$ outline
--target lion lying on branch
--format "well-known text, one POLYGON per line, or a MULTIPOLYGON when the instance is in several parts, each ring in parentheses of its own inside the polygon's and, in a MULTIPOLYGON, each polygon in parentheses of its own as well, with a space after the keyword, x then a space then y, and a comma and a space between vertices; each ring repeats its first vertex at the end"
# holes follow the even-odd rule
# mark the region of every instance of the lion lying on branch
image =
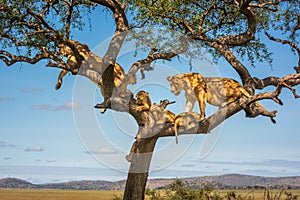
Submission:
MULTIPOLYGON (((124 70, 118 63, 114 63, 114 65, 102 66, 102 58, 91 52, 87 45, 82 44, 74 40, 68 40, 76 49, 81 57, 81 62, 76 58, 75 54, 70 46, 63 44, 59 45, 61 55, 67 57, 67 63, 70 67, 82 70, 88 70, 95 71, 99 73, 102 79, 96 81, 92 80, 100 89, 100 91, 104 99, 103 103, 95 105, 96 108, 101 108, 101 113, 104 113, 110 106, 109 100, 113 94, 118 97, 125 97, 129 91, 126 88, 128 84, 136 84, 136 76, 131 76, 126 79, 126 84, 122 83, 125 81, 125 74, 124 70)), ((63 78, 69 71, 64 69, 59 74, 57 83, 55 89, 57 90, 61 87, 63 78)))

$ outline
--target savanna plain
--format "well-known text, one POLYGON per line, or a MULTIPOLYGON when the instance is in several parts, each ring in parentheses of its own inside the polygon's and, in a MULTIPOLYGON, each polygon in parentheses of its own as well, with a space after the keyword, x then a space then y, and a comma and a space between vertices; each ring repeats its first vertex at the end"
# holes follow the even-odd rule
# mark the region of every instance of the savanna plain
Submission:
MULTIPOLYGON (((109 200, 120 199, 124 191, 116 190, 26 190, 4 189, 0 189, 0 199, 3 200, 109 200)), ((214 192, 218 194, 222 199, 227 200, 226 195, 229 192, 233 191, 239 196, 244 197, 248 197, 245 199, 254 200, 266 200, 266 197, 264 195, 264 190, 214 190, 214 192)), ((286 190, 296 196, 300 197, 300 190, 286 190)), ((270 194, 272 195, 271 199, 276 199, 275 196, 281 191, 277 190, 273 190, 270 194)), ((161 191, 157 191, 162 200, 165 193, 164 189, 161 191)), ((152 199, 150 195, 146 195, 146 200, 152 199)), ((286 196, 281 198, 281 200, 287 200, 286 196)))

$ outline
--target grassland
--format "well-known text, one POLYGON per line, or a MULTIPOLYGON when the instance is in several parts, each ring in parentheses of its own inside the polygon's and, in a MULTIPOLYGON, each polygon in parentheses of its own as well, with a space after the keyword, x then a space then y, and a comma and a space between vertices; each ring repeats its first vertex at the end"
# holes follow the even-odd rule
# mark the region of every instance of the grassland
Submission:
POLYGON ((119 196, 123 194, 123 191, 97 190, 99 191, 89 190, 10 190, 4 189, 6 190, 0 190, 0 199, 3 200, 111 200, 114 196, 115 195, 119 196))
MULTIPOLYGON (((113 199, 114 195, 118 196, 122 196, 123 191, 110 190, 96 190, 98 191, 90 190, 16 190, 4 189, 0 191, 0 199, 3 200, 61 200, 109 200, 113 199)), ((252 200, 254 194, 254 200, 264 200, 264 191, 262 190, 249 191, 245 190, 235 190, 236 194, 244 197, 247 195, 248 198, 252 200)), ((218 194, 223 198, 228 192, 232 190, 214 190, 212 191, 218 194)), ((288 190, 294 195, 298 195, 300 198, 300 190, 288 190)), ((275 190, 271 192, 273 196, 280 191, 275 190)), ((164 196, 164 191, 160 191, 161 196, 164 196)), ((146 199, 150 199, 147 196, 146 199)), ((282 198, 284 200, 287 198, 282 198)))
MULTIPOLYGON (((244 197, 244 199, 248 199, 253 200, 251 199, 258 200, 264 200, 266 199, 264 195, 264 190, 227 190, 215 190, 214 192, 218 193, 221 197, 225 197, 227 193, 230 191, 233 191, 237 193, 235 194, 242 196, 240 197, 244 197)), ((275 199, 274 197, 280 193, 280 190, 271 190, 270 193, 270 197, 271 199, 275 199)), ((296 195, 300 197, 300 190, 285 190, 289 192, 290 192, 294 195, 296 195)), ((288 199, 286 195, 282 194, 280 199, 283 200, 284 200, 288 199)), ((224 199, 225 200, 227 198, 224 198, 224 199)))

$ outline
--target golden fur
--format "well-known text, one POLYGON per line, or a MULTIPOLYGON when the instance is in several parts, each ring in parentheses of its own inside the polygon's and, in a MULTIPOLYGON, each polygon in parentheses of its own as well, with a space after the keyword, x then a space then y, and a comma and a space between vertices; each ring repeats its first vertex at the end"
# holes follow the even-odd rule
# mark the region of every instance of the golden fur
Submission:
POLYGON ((208 103, 215 106, 219 106, 223 107, 228 104, 234 101, 243 96, 249 97, 251 96, 241 85, 241 84, 234 80, 229 78, 212 77, 204 78, 199 74, 195 73, 189 73, 187 74, 178 74, 172 77, 167 78, 170 83, 171 90, 175 95, 179 95, 179 93, 183 90, 185 91, 186 103, 186 112, 191 112, 196 101, 198 101, 200 109, 200 120, 204 119, 206 103, 208 103))
MULTIPOLYGON (((110 69, 112 66, 108 66, 108 67, 98 72, 102 75, 101 80, 95 83, 100 89, 101 94, 104 98, 104 105, 112 95, 114 90, 116 90, 116 95, 121 97, 125 97, 127 90, 127 85, 136 83, 136 77, 132 76, 128 77, 127 84, 123 84, 122 83, 125 77, 125 73, 123 69, 119 64, 115 63, 113 66, 113 71, 110 69)), ((74 54, 72 50, 69 46, 63 44, 59 45, 60 50, 60 54, 67 57, 67 64, 76 68, 80 68, 82 65, 91 69, 95 68, 95 66, 99 66, 102 62, 102 58, 98 56, 90 51, 87 45, 81 44, 74 40, 69 40, 76 48, 83 60, 80 66, 79 65, 74 54)), ((58 89, 61 87, 63 77, 69 72, 64 69, 59 74, 57 83, 55 88, 58 89)), ((106 108, 101 109, 101 113, 104 113, 106 110, 106 108)))
POLYGON ((240 83, 234 80, 229 78, 212 77, 208 77, 203 79, 205 80, 207 87, 207 94, 206 92, 207 98, 207 102, 210 104, 215 106, 219 106, 223 107, 235 101, 242 96, 251 97, 251 95, 244 89, 240 83))
POLYGON ((149 95, 149 93, 145 91, 142 90, 140 91, 136 94, 136 104, 139 106, 135 109, 140 112, 143 111, 149 111, 151 106, 151 101, 149 95))
POLYGON ((187 112, 191 112, 196 101, 198 101, 200 110, 200 120, 203 120, 205 116, 206 98, 206 91, 207 87, 205 82, 204 79, 201 74, 193 73, 188 73, 186 74, 177 74, 172 77, 167 77, 167 80, 170 82, 171 92, 175 94, 175 95, 179 95, 182 90, 186 91, 185 92, 186 102, 186 107, 185 111, 187 112))
POLYGON ((166 101, 165 103, 166 100, 168 105, 169 103, 168 99, 163 101, 162 100, 160 104, 153 103, 150 108, 150 112, 155 120, 157 125, 158 124, 173 123, 174 123, 175 115, 175 114, 168 110, 165 110, 166 105, 166 101))

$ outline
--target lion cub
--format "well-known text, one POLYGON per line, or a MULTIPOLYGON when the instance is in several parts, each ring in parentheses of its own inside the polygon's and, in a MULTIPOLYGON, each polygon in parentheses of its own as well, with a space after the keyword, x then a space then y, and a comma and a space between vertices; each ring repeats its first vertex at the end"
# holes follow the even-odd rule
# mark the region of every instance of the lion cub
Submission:
POLYGON ((160 102, 160 104, 155 103, 151 104, 151 100, 148 92, 141 90, 136 95, 136 104, 139 105, 135 108, 138 112, 145 111, 149 111, 152 115, 157 124, 172 123, 173 123, 175 118, 175 114, 168 110, 165 110, 166 106, 169 104, 174 103, 167 100, 164 100, 160 102))
POLYGON ((205 111, 206 103, 208 103, 215 106, 219 106, 223 107, 228 104, 243 96, 250 97, 252 96, 236 81, 232 79, 228 78, 218 78, 220 77, 212 78, 204 78, 201 74, 195 73, 188 73, 186 74, 178 74, 171 77, 167 77, 167 80, 170 82, 171 92, 178 96, 183 89, 185 91, 186 103, 186 107, 185 111, 188 112, 192 111, 193 108, 196 101, 198 101, 200 110, 200 120, 203 120, 205 116, 205 111))
POLYGON ((139 112, 144 111, 149 111, 151 106, 151 101, 149 95, 149 93, 145 91, 142 90, 140 91, 136 94, 136 104, 139 106, 135 109, 139 112))
POLYGON ((164 100, 160 102, 160 104, 153 103, 150 108, 150 111, 154 118, 156 122, 156 124, 161 124, 170 123, 174 123, 175 115, 175 114, 168 110, 165 110, 165 109, 168 104, 175 103, 173 102, 169 102, 169 100, 164 100))

